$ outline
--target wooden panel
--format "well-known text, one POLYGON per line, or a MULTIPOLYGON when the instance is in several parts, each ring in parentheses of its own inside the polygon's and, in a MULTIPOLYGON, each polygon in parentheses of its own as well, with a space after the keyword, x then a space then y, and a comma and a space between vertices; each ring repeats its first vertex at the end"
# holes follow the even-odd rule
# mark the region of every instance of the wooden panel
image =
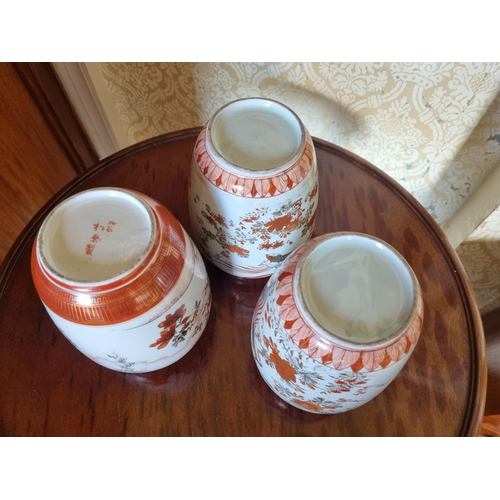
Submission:
POLYGON ((484 417, 481 427, 480 436, 485 437, 500 437, 500 415, 490 415, 484 417))
POLYGON ((98 161, 98 157, 90 143, 52 67, 49 63, 26 63, 14 63, 15 68, 35 101, 42 112, 55 137, 61 145, 77 172, 81 173, 87 168, 92 166, 98 161))
POLYGON ((485 413, 486 416, 500 414, 500 309, 495 309, 482 317, 486 344, 486 348, 488 372, 487 392, 486 396, 485 413))
POLYGON ((0 63, 0 202, 2 209, 0 217, 0 262, 2 261, 18 235, 33 216, 51 197, 84 168, 76 153, 71 157, 68 153, 68 148, 62 145, 55 129, 47 120, 48 108, 42 109, 33 97, 30 91, 12 63, 0 63))

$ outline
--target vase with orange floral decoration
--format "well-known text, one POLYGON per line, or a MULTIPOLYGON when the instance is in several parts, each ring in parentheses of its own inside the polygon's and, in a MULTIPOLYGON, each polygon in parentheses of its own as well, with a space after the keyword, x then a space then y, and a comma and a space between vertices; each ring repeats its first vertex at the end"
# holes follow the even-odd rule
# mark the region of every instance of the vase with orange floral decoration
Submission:
POLYGON ((314 413, 330 414, 344 412, 361 406, 382 392, 395 378, 410 358, 421 333, 424 308, 421 289, 412 268, 398 251, 380 239, 357 233, 333 233, 317 237, 303 244, 288 257, 270 279, 261 294, 254 313, 252 325, 252 348, 254 359, 263 378, 276 395, 297 408, 314 413))
POLYGON ((318 180, 316 158, 312 139, 298 116, 284 104, 269 99, 249 98, 232 102, 222 107, 209 121, 199 134, 193 153, 189 183, 189 205, 191 224, 195 241, 200 249, 211 262, 230 274, 246 278, 257 278, 270 276, 276 267, 295 249, 310 238, 313 231, 318 199, 318 180))
POLYGON ((34 242, 31 265, 34 283, 39 296, 53 322, 74 346, 98 364, 117 371, 142 373, 157 370, 170 365, 185 356, 198 341, 208 321, 211 305, 211 294, 208 277, 202 257, 191 239, 171 212, 157 201, 141 193, 120 188, 99 188, 82 192, 68 198, 53 209, 43 223, 34 242))

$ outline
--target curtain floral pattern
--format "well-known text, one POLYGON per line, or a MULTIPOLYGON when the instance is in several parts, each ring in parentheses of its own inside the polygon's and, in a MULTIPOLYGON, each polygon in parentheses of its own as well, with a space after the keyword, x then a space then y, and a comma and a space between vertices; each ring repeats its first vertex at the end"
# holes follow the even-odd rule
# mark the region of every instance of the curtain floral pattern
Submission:
POLYGON ((457 248, 457 252, 464 265, 465 269, 474 288, 478 304, 483 314, 488 312, 500 306, 500 210, 497 208, 488 218, 484 220, 474 232, 457 248))
MULTIPOLYGON (((131 144, 166 132, 203 125, 218 108, 231 100, 251 96, 262 96, 276 99, 290 106, 302 119, 312 135, 327 140, 354 152, 385 171, 414 195, 445 230, 459 209, 500 164, 500 63, 477 63, 100 63, 102 75, 123 127, 131 144)), ((481 310, 500 306, 500 270, 495 274, 491 269, 500 266, 500 252, 481 242, 500 238, 493 218, 472 233, 483 220, 466 220, 467 234, 473 233, 458 250, 476 292, 481 310)))

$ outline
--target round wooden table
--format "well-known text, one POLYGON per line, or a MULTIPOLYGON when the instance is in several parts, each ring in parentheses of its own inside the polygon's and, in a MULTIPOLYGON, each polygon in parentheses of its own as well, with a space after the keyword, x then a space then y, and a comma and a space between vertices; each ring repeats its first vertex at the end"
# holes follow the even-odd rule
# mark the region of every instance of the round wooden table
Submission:
POLYGON ((213 305, 207 328, 191 352, 172 366, 147 374, 123 374, 101 367, 76 350, 54 326, 36 294, 30 274, 30 255, 35 233, 50 210, 64 198, 85 189, 108 186, 130 188, 144 193, 165 204, 190 233, 187 197, 190 158, 199 129, 191 129, 150 139, 111 156, 70 183, 36 215, 8 254, 0 273, 0 434, 7 436, 458 436, 478 434, 484 407, 486 383, 486 358, 481 319, 464 268, 440 229, 419 203, 385 173, 355 155, 322 140, 315 140, 320 180, 320 198, 315 235, 338 231, 355 231, 374 235, 393 245, 411 264, 424 291, 425 319, 421 337, 407 365, 385 391, 364 406, 343 414, 325 416, 307 413, 286 404, 270 390, 260 376, 251 353, 250 328, 253 309, 266 280, 246 280, 233 277, 207 263, 213 294, 213 305))

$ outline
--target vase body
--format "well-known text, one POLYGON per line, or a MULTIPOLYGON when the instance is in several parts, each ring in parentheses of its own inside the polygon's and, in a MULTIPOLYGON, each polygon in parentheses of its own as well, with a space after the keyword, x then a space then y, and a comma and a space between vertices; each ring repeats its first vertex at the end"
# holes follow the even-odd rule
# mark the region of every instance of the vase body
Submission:
POLYGON ((179 360, 195 345, 207 323, 211 305, 211 292, 204 264, 198 250, 180 224, 166 208, 148 196, 129 190, 114 188, 86 190, 65 200, 52 211, 42 225, 34 243, 32 254, 32 275, 37 292, 49 315, 59 329, 75 347, 98 364, 117 371, 142 373, 161 369, 179 360))
POLYGON ((230 103, 219 110, 202 130, 197 140, 192 158, 189 185, 189 205, 191 224, 197 246, 212 263, 230 274, 246 278, 257 278, 270 276, 275 268, 295 249, 310 238, 313 231, 318 199, 318 182, 316 156, 312 139, 297 115, 283 104, 268 99, 248 98, 230 103))
POLYGON ((344 412, 365 404, 385 389, 405 365, 417 343, 423 323, 423 300, 418 282, 410 267, 399 253, 381 240, 357 233, 334 233, 312 239, 294 252, 272 276, 261 294, 254 313, 252 327, 252 351, 259 371, 270 388, 286 402, 300 409, 314 413, 330 414, 344 412))

